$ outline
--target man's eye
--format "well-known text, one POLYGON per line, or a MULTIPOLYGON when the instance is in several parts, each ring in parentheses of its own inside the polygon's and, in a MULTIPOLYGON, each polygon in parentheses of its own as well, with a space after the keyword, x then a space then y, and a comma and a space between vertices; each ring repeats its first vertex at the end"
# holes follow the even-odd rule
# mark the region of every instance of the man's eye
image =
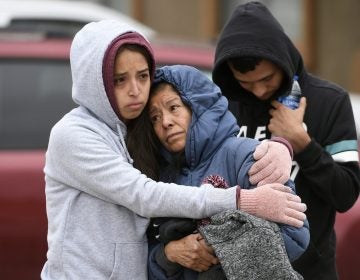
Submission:
POLYGON ((273 76, 271 75, 271 76, 266 77, 262 80, 266 82, 267 82, 271 80, 273 76))

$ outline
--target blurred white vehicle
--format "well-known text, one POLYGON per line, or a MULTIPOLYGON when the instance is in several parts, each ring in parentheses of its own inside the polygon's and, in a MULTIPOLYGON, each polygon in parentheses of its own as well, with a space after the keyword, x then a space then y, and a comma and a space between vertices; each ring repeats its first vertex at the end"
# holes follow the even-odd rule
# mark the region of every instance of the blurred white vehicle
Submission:
POLYGON ((16 32, 34 30, 46 32, 48 37, 52 32, 56 37, 73 35, 84 25, 89 22, 107 19, 116 19, 129 24, 149 38, 151 38, 156 33, 153 29, 114 9, 98 4, 90 2, 50 0, 0 0, 0 29, 16 32))

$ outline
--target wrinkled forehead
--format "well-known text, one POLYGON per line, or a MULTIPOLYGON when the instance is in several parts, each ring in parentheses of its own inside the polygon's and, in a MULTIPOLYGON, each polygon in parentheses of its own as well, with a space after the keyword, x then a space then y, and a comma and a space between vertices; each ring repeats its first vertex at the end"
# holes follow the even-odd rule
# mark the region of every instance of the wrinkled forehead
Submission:
POLYGON ((171 102, 175 100, 182 102, 183 102, 181 98, 179 93, 174 86, 168 83, 164 82, 159 82, 161 83, 156 84, 154 88, 152 89, 150 98, 149 99, 148 105, 150 109, 160 105, 160 104, 164 105, 168 105, 171 102))

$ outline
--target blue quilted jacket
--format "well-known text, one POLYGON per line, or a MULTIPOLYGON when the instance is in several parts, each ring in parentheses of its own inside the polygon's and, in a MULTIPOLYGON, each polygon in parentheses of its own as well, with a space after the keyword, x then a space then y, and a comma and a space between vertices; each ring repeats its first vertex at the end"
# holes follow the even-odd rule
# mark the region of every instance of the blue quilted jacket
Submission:
MULTIPOLYGON (((259 142, 253 139, 236 137, 239 131, 236 119, 228 109, 228 101, 221 93, 220 89, 200 71, 190 66, 178 65, 174 66, 165 66, 157 70, 154 82, 165 81, 171 83, 180 93, 181 99, 192 109, 192 120, 188 132, 185 150, 185 163, 180 172, 175 175, 170 170, 172 156, 164 149, 162 153, 165 159, 165 163, 161 173, 161 180, 167 182, 173 182, 186 185, 200 185, 203 179, 210 175, 218 175, 224 178, 229 186, 239 185, 244 189, 254 188, 249 181, 248 172, 254 161, 252 154, 259 142)), ((306 220, 304 227, 300 228, 279 224, 290 261, 297 259, 306 250, 310 238, 308 224, 306 220)), ((196 272, 185 269, 172 278, 167 278, 164 272, 157 264, 155 260, 155 253, 159 246, 154 246, 149 253, 149 279, 196 279, 196 272)), ((287 184, 295 191, 294 183, 290 180, 287 184)))

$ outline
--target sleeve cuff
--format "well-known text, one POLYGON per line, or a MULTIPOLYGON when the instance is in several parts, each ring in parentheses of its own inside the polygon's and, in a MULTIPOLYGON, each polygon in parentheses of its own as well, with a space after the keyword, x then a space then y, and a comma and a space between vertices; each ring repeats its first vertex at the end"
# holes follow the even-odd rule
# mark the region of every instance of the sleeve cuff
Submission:
POLYGON ((164 246, 163 242, 159 247, 155 255, 155 259, 158 265, 165 271, 167 276, 169 277, 172 276, 178 272, 182 267, 180 264, 176 263, 174 263, 168 260, 165 254, 164 246))
POLYGON ((241 191, 241 187, 238 185, 236 188, 236 208, 239 209, 240 209, 240 199, 241 191))
POLYGON ((293 159, 294 155, 292 146, 291 145, 285 138, 275 136, 270 139, 270 140, 276 142, 284 144, 288 149, 291 156, 291 159, 293 159))
POLYGON ((311 142, 306 146, 304 150, 297 154, 295 159, 299 164, 302 168, 306 168, 306 167, 314 165, 315 163, 321 155, 323 151, 323 147, 321 147, 318 143, 313 140, 315 139, 311 139, 311 142))
POLYGON ((239 209, 252 215, 256 215, 257 203, 258 203, 253 190, 243 189, 245 190, 241 190, 240 198, 240 202, 239 209))

